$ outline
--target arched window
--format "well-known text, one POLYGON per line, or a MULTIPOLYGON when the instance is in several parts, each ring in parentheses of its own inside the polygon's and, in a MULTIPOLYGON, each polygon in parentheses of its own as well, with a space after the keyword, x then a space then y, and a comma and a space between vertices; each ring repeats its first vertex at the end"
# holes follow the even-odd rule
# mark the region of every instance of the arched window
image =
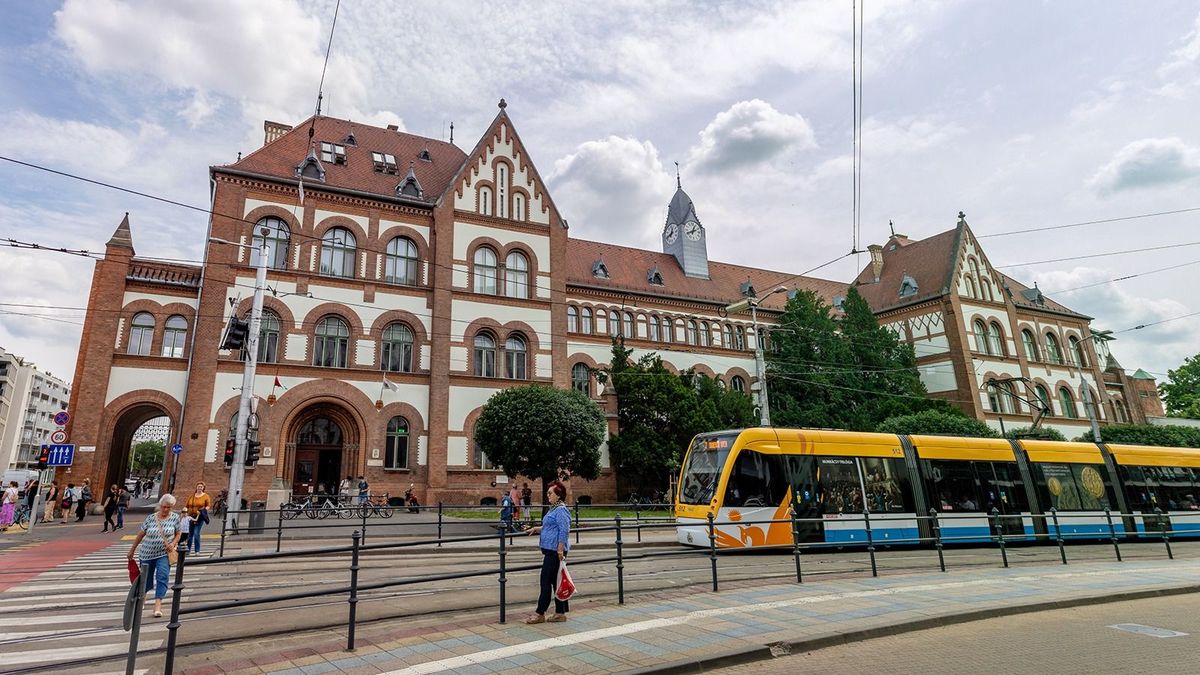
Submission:
POLYGON ((405 324, 397 322, 388 325, 382 333, 380 362, 382 370, 392 372, 412 372, 414 338, 411 329, 405 324))
POLYGON ((500 163, 496 167, 497 207, 497 215, 502 218, 507 218, 508 179, 508 169, 507 165, 500 163))
POLYGON ((659 318, 655 315, 649 315, 648 332, 648 340, 655 342, 659 341, 659 318))
POLYGON ((967 276, 966 281, 966 286, 967 296, 971 298, 975 298, 976 296, 975 284, 973 278, 967 276))
POLYGON ((746 389, 745 380, 741 376, 735 375, 730 378, 730 387, 734 392, 745 393, 746 389))
POLYGON ((313 365, 317 366, 343 368, 347 367, 348 359, 348 347, 349 329, 347 323, 339 317, 333 316, 327 316, 319 321, 315 330, 314 358, 313 365))
POLYGON ((278 346, 281 328, 280 320, 273 312, 264 311, 261 318, 257 355, 257 363, 273 363, 277 361, 278 355, 278 346))
POLYGON ((1041 360, 1040 354, 1037 343, 1031 331, 1027 329, 1023 329, 1021 333, 1022 337, 1022 341, 1026 354, 1027 359, 1032 362, 1037 362, 1041 360))
POLYGON ((633 316, 630 312, 624 312, 622 316, 622 334, 624 338, 631 339, 634 337, 634 330, 635 326, 633 316))
POLYGON ((514 251, 509 253, 506 259, 505 282, 505 296, 515 298, 529 298, 529 264, 528 259, 522 252, 514 251))
POLYGON ((1066 386, 1059 389, 1059 400, 1062 410, 1063 416, 1069 418, 1077 418, 1078 414, 1073 397, 1070 391, 1066 386))
POLYGON ((184 356, 187 333, 187 321, 181 315, 172 315, 165 323, 161 355, 165 357, 174 357, 178 358, 184 356))
POLYGON ((485 377, 496 377, 496 342, 492 335, 482 331, 474 337, 474 375, 485 377))
POLYGON ((1050 363, 1059 364, 1063 364, 1063 356, 1059 342, 1053 334, 1047 333, 1045 337, 1046 358, 1050 363))
POLYGON ((385 457, 385 469, 407 469, 409 465, 408 451, 409 447, 409 425, 407 420, 400 416, 395 416, 388 422, 386 434, 385 457))
POLYGON ((620 316, 616 310, 609 310, 608 315, 608 333, 611 337, 615 337, 621 334, 620 316))
POLYGON ((1081 368, 1086 368, 1088 363, 1083 344, 1076 336, 1069 337, 1069 345, 1071 354, 1075 361, 1075 365, 1081 368))
POLYGON ((735 329, 735 341, 736 349, 741 350, 745 350, 747 347, 746 332, 744 326, 738 325, 735 329))
POLYGON ((980 281, 980 290, 982 299, 990 302, 994 300, 991 284, 988 280, 981 278, 980 281))
POLYGON ((345 228, 336 227, 328 230, 322 238, 320 265, 320 272, 326 275, 342 277, 353 277, 355 273, 356 240, 353 234, 345 228))
POLYGON ((708 322, 704 321, 700 321, 698 325, 699 330, 698 335, 699 340, 698 341, 699 346, 707 347, 710 343, 710 331, 708 322))
POLYGON ((1000 356, 1006 356, 1005 341, 1003 331, 997 322, 992 321, 988 325, 988 331, 989 353, 1000 356))
POLYGON ((698 328, 695 320, 688 320, 686 326, 686 343, 689 345, 696 345, 699 341, 698 328))
POLYGON ((991 354, 987 340, 985 323, 981 320, 975 320, 973 323, 973 329, 975 348, 976 353, 991 354))
POLYGON ((1034 387, 1036 397, 1045 409, 1045 416, 1054 416, 1053 407, 1051 403, 1048 390, 1043 386, 1039 384, 1034 387))
POLYGON ((527 380, 527 347, 525 339, 521 336, 515 334, 508 337, 505 344, 505 374, 508 379, 527 380))
POLYGON ((587 365, 583 363, 577 363, 572 367, 571 376, 571 382, 574 389, 590 397, 591 395, 590 371, 587 365))
POLYGON ((265 243, 267 248, 266 257, 266 263, 269 268, 280 270, 287 269, 287 263, 290 241, 290 229, 281 219, 273 217, 262 218, 253 228, 251 265, 257 267, 261 244, 265 243), (265 237, 260 233, 265 227, 268 231, 265 237))
POLYGON ((732 348, 735 343, 733 337, 734 333, 732 324, 727 323, 723 325, 723 342, 722 346, 726 348, 732 348))
POLYGON ((671 343, 674 338, 674 332, 673 321, 671 317, 666 316, 662 318, 661 331, 661 338, 663 343, 671 343))
POLYGON ((485 186, 479 189, 479 213, 486 216, 491 215, 492 211, 492 190, 485 186))
POLYGON ((414 242, 405 237, 396 237, 389 242, 386 250, 385 261, 385 273, 384 280, 389 283, 412 285, 418 284, 419 266, 418 250, 414 242))
POLYGON ((134 315, 131 324, 130 336, 127 353, 134 355, 149 355, 153 337, 155 322, 151 314, 144 312, 134 315))
POLYGON ((525 199, 524 195, 516 192, 513 196, 513 219, 519 221, 524 221, 526 218, 525 199))
POLYGON ((1117 423, 1128 423, 1130 419, 1127 409, 1123 401, 1116 399, 1113 400, 1114 415, 1117 423))
POLYGON ((593 321, 593 314, 591 309, 587 307, 583 307, 580 311, 580 332, 584 334, 594 334, 593 321))
POLYGON ((1001 400, 1002 409, 1006 413, 1015 413, 1019 414, 1021 412, 1020 405, 1015 396, 1013 391, 1013 387, 1011 383, 1005 383, 1000 386, 1001 400))
POLYGON ((484 294, 497 295, 498 261, 496 252, 489 247, 483 246, 474 251, 474 292, 484 294))
POLYGON ((569 305, 567 308, 567 331, 571 333, 576 333, 579 329, 579 311, 574 305, 569 305))

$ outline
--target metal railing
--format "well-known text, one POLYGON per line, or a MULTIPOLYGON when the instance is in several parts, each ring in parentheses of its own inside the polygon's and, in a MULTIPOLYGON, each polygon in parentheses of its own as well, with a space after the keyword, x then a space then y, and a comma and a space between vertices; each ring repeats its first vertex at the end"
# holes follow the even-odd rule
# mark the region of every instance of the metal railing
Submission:
MULTIPOLYGON (((365 592, 452 580, 491 577, 497 581, 499 623, 507 622, 507 585, 509 574, 539 570, 542 563, 511 566, 507 560, 515 532, 502 529, 485 535, 444 537, 442 527, 453 524, 439 518, 436 538, 367 544, 363 532, 355 529, 348 545, 216 557, 191 561, 181 549, 172 584, 163 672, 172 673, 178 648, 181 617, 332 596, 346 596, 346 650, 354 652, 360 595, 365 592), (318 556, 346 557, 346 583, 292 592, 267 594, 263 596, 184 605, 182 601, 187 569, 318 556), (417 576, 364 579, 360 562, 363 554, 440 546, 447 543, 484 543, 493 542, 498 561, 495 567, 417 576)), ((930 545, 936 550, 938 570, 947 572, 945 547, 960 544, 997 548, 1004 568, 1010 567, 1008 548, 1016 541, 1056 545, 1063 565, 1068 564, 1067 543, 1071 541, 1111 541, 1116 561, 1122 562, 1121 541, 1161 542, 1169 559, 1175 558, 1170 541, 1180 535, 1169 519, 1200 518, 1200 514, 1127 513, 1097 512, 1070 512, 1070 524, 1060 523, 1060 515, 1054 508, 1047 514, 956 513, 940 513, 931 509, 928 515, 864 513, 839 515, 836 522, 862 525, 865 541, 804 541, 805 526, 829 525, 829 518, 799 518, 792 509, 784 519, 740 520, 737 526, 789 525, 796 583, 804 583, 803 553, 845 547, 865 547, 872 577, 879 577, 879 543, 890 546, 930 545), (909 522, 927 521, 930 535, 892 538, 889 532, 897 521, 909 522), (946 535, 959 521, 978 521, 987 518, 988 534, 946 535), (1098 524, 1090 531, 1079 532, 1080 521, 1094 521, 1098 524), (1041 520, 1043 533, 1030 525, 1041 520)), ((716 523, 710 513, 705 521, 689 523, 637 521, 639 531, 685 527, 701 527, 708 545, 627 553, 629 522, 619 514, 609 519, 580 518, 578 507, 573 514, 577 534, 612 532, 612 548, 583 559, 570 558, 572 566, 612 566, 615 571, 617 604, 626 603, 626 566, 669 557, 708 557, 712 592, 720 591, 718 534, 731 524, 716 523)), ((133 622, 128 663, 135 663, 140 622, 133 622)), ((276 607, 267 611, 304 611, 304 605, 276 607)), ((1200 526, 1185 533, 1200 538, 1200 526)), ((439 515, 451 509, 438 504, 439 515)))

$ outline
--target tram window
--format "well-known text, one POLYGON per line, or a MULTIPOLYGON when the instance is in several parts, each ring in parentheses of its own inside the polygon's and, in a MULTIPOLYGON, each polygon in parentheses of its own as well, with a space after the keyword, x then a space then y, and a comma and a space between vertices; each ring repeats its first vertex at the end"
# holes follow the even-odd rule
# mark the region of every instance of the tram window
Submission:
POLYGON ((1145 472, 1141 467, 1123 466, 1117 467, 1126 490, 1128 505, 1131 510, 1152 512, 1155 507, 1159 507, 1155 486, 1149 482, 1145 472))
POLYGON ((818 463, 818 474, 820 489, 820 498, 823 513, 829 514, 850 513, 862 513, 863 507, 860 478, 856 461, 851 458, 819 458, 818 463))
POLYGON ((974 462, 981 482, 981 504, 984 510, 990 512, 994 507, 1002 514, 1025 512, 1030 510, 1023 482, 1018 468, 1014 463, 1000 462, 981 462, 974 462))
POLYGON ((938 460, 924 460, 926 474, 929 478, 929 494, 933 499, 933 503, 939 512, 972 511, 979 511, 978 487, 971 463, 966 461, 938 460))
POLYGON ((883 458, 865 458, 860 460, 862 464, 868 506, 871 511, 881 513, 910 512, 915 509, 910 503, 908 487, 902 460, 883 458))
POLYGON ((1180 467, 1154 467, 1157 471, 1158 492, 1166 502, 1168 510, 1199 510, 1200 506, 1196 499, 1196 486, 1192 469, 1180 467))
POLYGON ((742 451, 738 456, 728 480, 723 506, 728 507, 775 507, 781 504, 787 492, 789 484, 778 457, 751 451, 742 451))
POLYGON ((731 447, 736 439, 736 434, 724 437, 710 438, 698 438, 693 445, 687 461, 680 491, 680 502, 687 504, 707 505, 712 501, 731 447))
POLYGON ((1040 463, 1035 465, 1040 475, 1037 486, 1040 497, 1047 505, 1061 511, 1102 510, 1110 505, 1109 495, 1112 486, 1096 466, 1084 464, 1052 464, 1040 463))
POLYGON ((816 473, 817 469, 814 456, 798 455, 786 455, 780 457, 782 469, 786 474, 788 483, 794 488, 795 500, 806 507, 817 502, 819 492, 816 473))

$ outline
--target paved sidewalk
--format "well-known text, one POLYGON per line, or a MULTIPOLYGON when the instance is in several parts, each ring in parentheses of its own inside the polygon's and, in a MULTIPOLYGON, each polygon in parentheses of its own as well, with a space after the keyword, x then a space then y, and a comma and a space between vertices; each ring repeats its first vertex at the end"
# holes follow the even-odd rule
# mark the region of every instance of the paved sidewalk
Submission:
MULTIPOLYGON (((1200 561, 1169 561, 1051 565, 808 582, 804 584, 726 584, 719 593, 693 591, 648 599, 643 597, 623 606, 587 602, 585 588, 566 624, 521 625, 522 608, 510 608, 510 623, 503 625, 483 619, 421 627, 404 621, 359 628, 356 652, 346 652, 342 631, 329 631, 217 646, 210 645, 182 651, 176 666, 193 675, 224 673, 530 673, 693 672, 720 664, 742 663, 792 649, 806 649, 985 617, 1122 598, 1200 591, 1200 561)), ((156 658, 138 666, 160 669, 156 658)))

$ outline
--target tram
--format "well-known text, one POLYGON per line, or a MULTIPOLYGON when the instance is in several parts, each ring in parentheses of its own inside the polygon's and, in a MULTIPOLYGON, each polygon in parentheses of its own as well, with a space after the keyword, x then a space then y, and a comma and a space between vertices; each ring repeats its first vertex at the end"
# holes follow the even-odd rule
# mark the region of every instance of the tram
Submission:
POLYGON ((985 542, 1001 532, 1007 540, 1033 540, 1040 537, 1107 538, 1111 535, 1104 509, 1113 512, 1112 532, 1120 536, 1158 536, 1167 527, 1177 536, 1200 536, 1200 450, 1111 444, 972 438, 776 428, 753 428, 702 434, 693 439, 683 462, 675 505, 679 543, 709 547, 708 516, 713 515, 715 544, 722 549, 790 546, 794 543, 789 509, 795 509, 801 541, 848 547, 867 544, 866 511, 875 544, 917 544, 932 537, 931 519, 920 516, 937 509, 943 542, 985 542), (988 518, 993 509, 1004 517, 988 518))

